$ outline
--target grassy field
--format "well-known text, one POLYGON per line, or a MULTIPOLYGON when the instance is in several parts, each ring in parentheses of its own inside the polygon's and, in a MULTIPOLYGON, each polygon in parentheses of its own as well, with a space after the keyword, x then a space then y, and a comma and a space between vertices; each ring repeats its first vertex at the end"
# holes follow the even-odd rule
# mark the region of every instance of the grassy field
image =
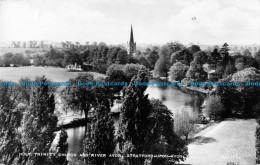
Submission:
MULTIPOLYGON (((83 73, 81 72, 69 72, 65 69, 64 68, 44 67, 0 67, 0 80, 17 82, 23 77, 27 77, 33 80, 37 77, 45 75, 46 78, 52 81, 62 82, 67 81, 71 78, 75 78, 78 73, 83 73)), ((99 77, 105 77, 105 75, 98 73, 94 72, 90 72, 88 73, 93 73, 95 79, 99 77)))
POLYGON ((188 149, 189 155, 188 159, 180 165, 225 165, 229 164, 240 165, 255 165, 256 160, 255 137, 255 132, 257 124, 254 119, 247 120, 235 119, 227 119, 219 123, 211 126, 196 135, 196 140, 188 145, 188 149))

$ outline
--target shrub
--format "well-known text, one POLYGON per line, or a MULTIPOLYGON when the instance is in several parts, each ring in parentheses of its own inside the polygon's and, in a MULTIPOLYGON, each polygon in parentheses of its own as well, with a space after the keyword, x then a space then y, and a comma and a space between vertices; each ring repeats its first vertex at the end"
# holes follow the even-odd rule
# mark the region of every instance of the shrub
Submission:
POLYGON ((214 119, 218 120, 223 118, 224 112, 225 112, 223 104, 221 101, 221 97, 220 96, 216 96, 212 95, 213 96, 209 96, 206 100, 206 104, 203 110, 204 115, 210 118, 210 119, 214 119))

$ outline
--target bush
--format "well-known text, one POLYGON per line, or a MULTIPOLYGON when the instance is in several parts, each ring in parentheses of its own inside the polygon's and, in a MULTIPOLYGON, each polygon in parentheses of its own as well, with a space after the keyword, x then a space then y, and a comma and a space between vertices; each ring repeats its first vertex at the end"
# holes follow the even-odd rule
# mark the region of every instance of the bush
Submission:
POLYGON ((212 95, 213 96, 209 96, 206 100, 206 104, 203 110, 204 115, 210 118, 211 119, 219 120, 223 118, 225 110, 224 109, 223 103, 221 102, 221 98, 220 96, 216 96, 212 95))

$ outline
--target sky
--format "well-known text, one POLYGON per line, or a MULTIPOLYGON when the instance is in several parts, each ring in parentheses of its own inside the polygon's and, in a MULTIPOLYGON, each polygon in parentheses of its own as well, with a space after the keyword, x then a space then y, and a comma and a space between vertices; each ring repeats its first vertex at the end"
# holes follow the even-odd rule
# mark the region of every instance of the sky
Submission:
POLYGON ((82 43, 88 42, 105 42, 109 44, 119 44, 128 42, 130 37, 130 26, 133 24, 134 38, 137 43, 157 43, 161 44, 173 41, 178 41, 184 44, 192 43, 197 44, 205 44, 209 45, 222 44, 226 42, 230 44, 260 44, 260 0, 0 0, 0 42, 11 41, 48 40, 59 42, 64 41, 78 41, 82 43))

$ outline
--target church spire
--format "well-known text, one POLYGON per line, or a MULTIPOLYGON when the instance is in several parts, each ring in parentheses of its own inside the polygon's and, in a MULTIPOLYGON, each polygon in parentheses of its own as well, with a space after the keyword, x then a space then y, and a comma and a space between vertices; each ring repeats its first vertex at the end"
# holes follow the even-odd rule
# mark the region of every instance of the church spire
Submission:
POLYGON ((129 54, 132 55, 136 50, 136 43, 134 42, 133 31, 132 24, 131 26, 130 38, 129 47, 129 54))
POLYGON ((130 43, 134 43, 133 31, 132 26, 131 24, 131 28, 130 39, 130 43))

